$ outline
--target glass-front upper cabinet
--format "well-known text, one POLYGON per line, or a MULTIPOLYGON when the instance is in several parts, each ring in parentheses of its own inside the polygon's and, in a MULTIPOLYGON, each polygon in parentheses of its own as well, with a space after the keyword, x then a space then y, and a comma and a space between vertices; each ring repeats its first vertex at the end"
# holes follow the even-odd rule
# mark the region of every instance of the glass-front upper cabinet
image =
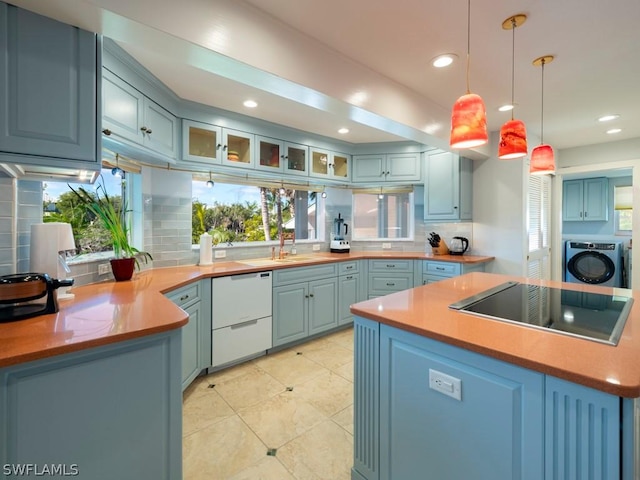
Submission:
POLYGON ((311 148, 311 176, 329 178, 339 180, 348 181, 350 176, 349 172, 350 156, 345 154, 336 153, 325 150, 311 148))
POLYGON ((256 169, 274 172, 282 172, 284 168, 284 142, 274 139, 266 137, 256 136, 257 153, 256 154, 256 169))
POLYGON ((200 122, 182 119, 182 126, 183 139, 182 146, 182 160, 207 164, 220 164, 221 160, 218 152, 222 146, 222 142, 221 127, 200 122))
POLYGON ((284 166, 284 172, 289 174, 303 176, 309 176, 308 167, 309 148, 304 145, 289 143, 285 143, 284 146, 285 151, 284 166))
POLYGON ((249 133, 222 128, 222 147, 221 152, 223 165, 246 168, 253 168, 254 166, 252 147, 255 136, 249 133))

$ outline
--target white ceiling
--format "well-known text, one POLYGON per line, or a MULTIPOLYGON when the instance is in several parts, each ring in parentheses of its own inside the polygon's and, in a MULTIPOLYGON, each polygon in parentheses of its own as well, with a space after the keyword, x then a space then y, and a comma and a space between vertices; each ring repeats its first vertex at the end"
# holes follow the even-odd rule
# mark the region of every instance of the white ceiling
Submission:
MULTIPOLYGON (((466 92, 467 1, 461 0, 183 0, 9 0, 14 4, 113 38, 181 97, 354 143, 411 139, 443 148, 448 146, 450 110, 456 98, 466 92), (429 60, 444 52, 457 53, 459 60, 447 69, 433 69, 429 60), (242 106, 242 99, 254 98, 260 106, 250 112, 242 106), (344 137, 335 132, 344 125, 352 131, 344 137)), ((512 31, 501 29, 502 21, 518 12, 528 15, 526 23, 515 30, 515 117, 526 122, 531 150, 539 141, 541 116, 541 69, 531 64, 540 55, 556 55, 555 61, 545 67, 544 140, 559 149, 640 137, 640 4, 639 0, 497 0, 473 1, 471 7, 471 91, 482 96, 487 106, 489 130, 498 131, 511 114, 498 112, 497 108, 511 99, 512 31), (607 112, 620 114, 618 121, 600 125, 596 119, 607 112), (618 135, 607 135, 604 130, 615 126, 623 129, 618 135)), ((486 146, 479 154, 492 155, 486 146)))

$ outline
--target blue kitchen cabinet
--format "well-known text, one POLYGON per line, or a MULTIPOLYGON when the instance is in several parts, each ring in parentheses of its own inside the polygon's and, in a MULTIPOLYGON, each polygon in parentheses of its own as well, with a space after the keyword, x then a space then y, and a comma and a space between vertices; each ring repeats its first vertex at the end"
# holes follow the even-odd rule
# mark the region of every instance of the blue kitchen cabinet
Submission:
POLYGON ((420 153, 396 153, 394 154, 380 154, 354 155, 352 160, 353 162, 352 181, 355 183, 360 183, 410 182, 417 182, 421 180, 420 153))
POLYGON ((345 325, 353 322, 353 316, 350 311, 350 306, 355 303, 363 299, 362 291, 363 286, 359 269, 360 261, 349 261, 347 262, 341 262, 338 267, 339 268, 338 287, 338 325, 345 325))
POLYGON ((385 325, 379 325, 379 347, 375 345, 376 323, 356 317, 354 335, 355 352, 354 455, 354 469, 361 479, 384 480, 417 478, 452 479, 483 478, 501 480, 538 480, 543 477, 544 375, 385 325), (429 386, 437 381, 447 391, 447 382, 460 380, 460 400, 429 386), (433 375, 440 375, 440 380, 430 380, 433 375))
POLYGON ((605 176, 587 179, 567 180, 563 182, 563 221, 608 221, 608 180, 605 176))
MULTIPOLYGON (((457 262, 452 262, 434 261, 430 260, 426 261, 418 260, 417 262, 422 263, 422 284, 425 285, 464 274, 477 271, 481 272, 485 271, 485 263, 468 264, 464 264, 457 262)), ((415 270, 419 270, 418 266, 415 270)))
POLYGON ((68 472, 54 477, 71 476, 75 468, 79 479, 173 480, 182 478, 182 397, 180 383, 180 328, 167 332, 33 361, 0 369, 0 466, 38 465, 41 470, 46 465, 61 465, 68 472))
POLYGON ((285 344, 304 339, 312 335, 330 330, 338 326, 338 272, 336 264, 325 264, 310 267, 290 268, 274 271, 273 282, 273 347, 281 346, 285 344))
POLYGON ((171 292, 167 296, 170 300, 183 309, 189 316, 188 323, 182 327, 182 353, 181 357, 182 385, 182 390, 186 389, 201 371, 211 366, 211 323, 211 279, 205 279, 185 286, 171 292))
POLYGON ((472 217, 472 164, 470 160, 448 152, 427 155, 425 163, 424 212, 424 220, 429 221, 470 221, 472 217))
MULTIPOLYGON (((123 148, 133 149, 141 147, 147 151, 150 156, 159 154, 161 159, 169 160, 173 164, 177 156, 177 134, 179 125, 175 116, 105 67, 103 74, 102 107, 103 112, 102 121, 102 129, 106 143, 117 142, 123 148)), ((128 152, 116 147, 118 151, 128 152)))
POLYGON ((367 298, 370 299, 386 295, 392 293, 413 288, 414 284, 414 260, 380 259, 369 259, 367 267, 367 298))
POLYGON ((0 151, 3 161, 75 168, 96 171, 100 169, 97 99, 100 83, 101 42, 95 34, 4 3, 0 3, 0 151))

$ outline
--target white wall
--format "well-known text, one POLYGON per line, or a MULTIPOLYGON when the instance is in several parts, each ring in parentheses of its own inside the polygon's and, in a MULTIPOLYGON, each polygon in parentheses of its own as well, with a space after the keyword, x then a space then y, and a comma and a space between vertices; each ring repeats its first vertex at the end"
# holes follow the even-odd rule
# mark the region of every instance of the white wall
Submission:
POLYGON ((602 144, 584 146, 561 150, 557 152, 557 164, 558 168, 576 167, 590 165, 614 162, 618 161, 640 159, 640 138, 632 139, 615 142, 610 142, 602 144))

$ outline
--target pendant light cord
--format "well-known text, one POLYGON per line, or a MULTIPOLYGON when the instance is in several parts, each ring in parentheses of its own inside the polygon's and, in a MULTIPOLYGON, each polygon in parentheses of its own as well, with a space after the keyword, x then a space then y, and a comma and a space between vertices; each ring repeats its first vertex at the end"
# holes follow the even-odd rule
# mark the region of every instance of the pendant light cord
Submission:
POLYGON ((542 57, 541 62, 542 73, 541 78, 542 78, 541 83, 541 144, 544 144, 543 137, 544 139, 544 75, 545 59, 543 58, 542 57))
POLYGON ((471 94, 470 87, 470 79, 469 81, 470 75, 469 76, 470 68, 470 26, 471 4, 471 0, 468 0, 468 12, 467 39, 467 63, 466 76, 467 90, 467 94, 471 94))
POLYGON ((511 120, 515 119, 514 118, 514 114, 513 112, 515 108, 514 95, 515 73, 515 30, 517 26, 515 17, 511 18, 512 26, 512 81, 511 103, 512 107, 511 112, 511 120))

